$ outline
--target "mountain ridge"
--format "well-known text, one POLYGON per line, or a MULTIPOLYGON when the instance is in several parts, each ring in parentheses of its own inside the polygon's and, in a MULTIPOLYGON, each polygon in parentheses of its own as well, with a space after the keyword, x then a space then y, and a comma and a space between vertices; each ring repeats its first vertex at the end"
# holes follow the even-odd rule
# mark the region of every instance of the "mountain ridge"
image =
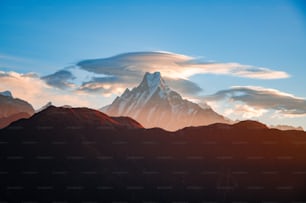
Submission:
POLYGON ((180 94, 170 89, 159 72, 151 73, 146 72, 141 82, 136 88, 135 86, 132 90, 126 89, 120 97, 116 97, 112 104, 102 107, 100 110, 112 116, 129 116, 142 123, 146 128, 159 127, 163 128, 167 130, 174 131, 189 126, 198 126, 221 122, 222 123, 230 123, 230 121, 222 116, 213 111, 211 107, 203 108, 197 104, 182 98, 180 94))
POLYGON ((254 121, 243 121, 237 124, 214 123, 208 126, 189 127, 173 132, 166 131, 160 128, 147 129, 143 128, 129 128, 116 125, 112 127, 105 127, 105 123, 96 120, 116 122, 112 118, 98 111, 85 108, 64 108, 51 106, 28 119, 24 119, 14 122, 8 127, 0 130, 0 168, 1 174, 0 197, 1 201, 20 202, 31 199, 41 202, 45 202, 62 200, 74 202, 84 202, 90 200, 102 202, 111 202, 124 200, 131 202, 143 202, 144 198, 160 202, 169 202, 180 201, 197 202, 201 201, 232 202, 239 200, 250 202, 260 202, 264 200, 271 200, 281 202, 292 202, 292 200, 304 200, 305 194, 306 133, 301 131, 284 131, 266 128, 264 124, 254 121), (280 193, 277 188, 290 185, 290 189, 280 193), (22 186, 22 190, 17 188, 15 191, 14 186, 22 186), (67 118, 76 122, 66 122, 67 118), (257 185, 264 189, 256 190, 257 185), (273 175, 266 175, 276 171, 273 175), (223 195, 226 188, 226 197, 223 195), (252 186, 254 190, 248 189, 252 186))
MULTIPOLYGON (((71 108, 61 107, 57 107, 50 104, 48 107, 36 113, 31 117, 18 120, 10 124, 7 128, 14 127, 32 128, 33 126, 48 127, 56 127, 60 130, 62 128, 75 126, 89 128, 113 127, 114 129, 118 127, 121 128, 138 128, 146 130, 159 129, 166 132, 172 132, 165 129, 157 127, 151 128, 144 128, 140 123, 133 119, 129 117, 125 116, 117 116, 119 117, 110 116, 104 113, 97 110, 84 107, 71 108)), ((184 128, 177 130, 173 132, 178 132, 183 131, 186 129, 209 129, 213 128, 218 129, 225 129, 248 130, 265 130, 288 131, 302 131, 290 129, 286 130, 282 130, 270 127, 258 121, 252 120, 243 120, 232 124, 226 123, 215 123, 207 125, 197 126, 188 126, 184 128)))
POLYGON ((6 91, 0 92, 0 95, 10 97, 12 98, 13 97, 11 92, 7 90, 6 91))
POLYGON ((15 98, 13 96, 11 92, 9 91, 5 91, 0 93, 0 128, 3 128, 7 126, 11 123, 17 120, 24 118, 28 118, 33 115, 35 111, 30 103, 21 99, 15 98))
POLYGON ((108 128, 143 128, 141 124, 134 120, 128 117, 111 117, 99 111, 93 109, 85 108, 74 108, 56 107, 50 104, 49 106, 33 115, 30 119, 25 119, 19 120, 13 123, 14 126, 21 126, 25 128, 29 128, 38 126, 42 127, 57 128, 66 128, 64 127, 77 128, 87 127, 94 128, 99 128, 103 127, 108 128))

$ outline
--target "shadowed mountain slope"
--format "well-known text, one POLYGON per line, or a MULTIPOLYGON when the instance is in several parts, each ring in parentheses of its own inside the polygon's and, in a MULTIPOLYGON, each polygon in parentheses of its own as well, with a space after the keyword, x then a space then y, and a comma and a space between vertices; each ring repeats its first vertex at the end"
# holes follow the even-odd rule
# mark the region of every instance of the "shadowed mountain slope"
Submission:
POLYGON ((115 119, 96 111, 82 108, 62 108, 50 107, 28 119, 23 119, 16 122, 4 129, 0 130, 0 176, 1 180, 0 189, 0 200, 12 202, 31 201, 47 202, 58 201, 85 202, 142 202, 146 201, 163 202, 265 202, 300 202, 306 200, 305 190, 306 186, 306 133, 301 131, 283 131, 266 128, 263 124, 253 121, 246 121, 234 125, 222 124, 215 124, 207 126, 190 127, 174 132, 168 132, 159 128, 147 129, 141 128, 138 123, 128 118, 115 119))

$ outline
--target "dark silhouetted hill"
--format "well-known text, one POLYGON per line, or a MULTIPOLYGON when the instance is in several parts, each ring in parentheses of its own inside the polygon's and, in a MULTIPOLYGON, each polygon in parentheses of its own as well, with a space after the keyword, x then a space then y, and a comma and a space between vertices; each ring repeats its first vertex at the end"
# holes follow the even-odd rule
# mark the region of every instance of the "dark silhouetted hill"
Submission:
POLYGON ((234 125, 220 124, 213 124, 208 126, 190 127, 174 132, 169 132, 159 128, 147 129, 142 128, 138 123, 128 118, 112 118, 102 113, 93 110, 81 108, 62 108, 50 107, 28 119, 20 120, 0 131, 0 201, 17 202, 27 202, 31 201, 42 202, 191 202, 302 202, 306 200, 306 133, 302 131, 282 131, 268 128, 264 125, 253 121, 240 122, 234 125))

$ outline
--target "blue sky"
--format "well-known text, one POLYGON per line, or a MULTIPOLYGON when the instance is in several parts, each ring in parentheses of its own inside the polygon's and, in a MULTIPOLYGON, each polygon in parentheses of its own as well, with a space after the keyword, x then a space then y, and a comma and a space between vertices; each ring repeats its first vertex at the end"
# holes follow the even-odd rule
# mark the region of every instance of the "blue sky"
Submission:
MULTIPOLYGON (((33 72, 40 77, 52 74, 69 66, 73 66, 80 61, 87 59, 111 57, 118 54, 145 51, 165 51, 185 55, 201 61, 221 63, 236 63, 286 72, 291 77, 279 79, 266 80, 211 73, 197 74, 189 76, 188 80, 192 81, 203 89, 202 95, 210 95, 233 86, 257 86, 274 89, 291 94, 297 97, 306 98, 306 83, 304 78, 306 74, 306 4, 302 1, 271 0, 245 1, 240 0, 232 1, 185 1, 181 0, 173 1, 156 0, 152 1, 113 1, 47 0, 43 1, 33 0, 16 1, 12 0, 0 0, 0 71, 6 72, 11 71, 22 74, 33 72)), ((95 107, 111 101, 114 95, 101 98, 96 95, 92 95, 92 101, 99 102, 95 107)), ((300 117, 291 122, 303 123, 306 119, 300 117)), ((65 93, 61 90, 53 90, 61 95, 65 93)), ((0 91, 6 87, 2 87, 0 82, 0 91)), ((66 91, 67 96, 72 92, 66 91)))

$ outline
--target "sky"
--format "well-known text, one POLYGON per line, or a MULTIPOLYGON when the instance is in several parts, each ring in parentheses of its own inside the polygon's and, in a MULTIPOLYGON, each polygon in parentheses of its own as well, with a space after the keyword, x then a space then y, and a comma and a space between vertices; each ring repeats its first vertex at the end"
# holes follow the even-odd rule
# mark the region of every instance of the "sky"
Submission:
POLYGON ((160 71, 170 87, 192 101, 208 103, 216 111, 234 120, 250 119, 257 120, 270 124, 285 124, 306 127, 306 82, 304 78, 306 74, 306 2, 301 0, 291 1, 287 0, 229 1, 197 0, 185 1, 181 0, 171 1, 162 0, 146 1, 132 1, 114 0, 110 1, 94 0, 90 1, 72 0, 0 0, 0 91, 10 90, 14 96, 29 101, 36 109, 50 101, 57 105, 87 106, 93 108, 99 108, 110 103, 127 88, 132 88, 140 82, 145 72, 160 71))

